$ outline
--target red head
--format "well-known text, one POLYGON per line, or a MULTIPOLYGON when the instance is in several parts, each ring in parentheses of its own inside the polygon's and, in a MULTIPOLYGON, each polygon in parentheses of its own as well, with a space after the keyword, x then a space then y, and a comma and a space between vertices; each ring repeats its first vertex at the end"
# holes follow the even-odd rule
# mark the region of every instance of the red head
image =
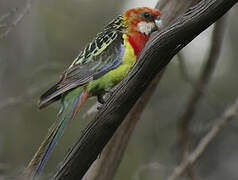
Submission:
POLYGON ((143 47, 144 49, 145 44, 148 40, 151 33, 161 28, 162 25, 160 17, 161 13, 158 9, 153 9, 145 7, 141 7, 143 8, 139 8, 131 9, 125 12, 123 18, 124 16, 124 22, 127 27, 128 27, 127 30, 126 34, 128 35, 129 39, 129 40, 135 51, 135 53, 138 57, 143 47))

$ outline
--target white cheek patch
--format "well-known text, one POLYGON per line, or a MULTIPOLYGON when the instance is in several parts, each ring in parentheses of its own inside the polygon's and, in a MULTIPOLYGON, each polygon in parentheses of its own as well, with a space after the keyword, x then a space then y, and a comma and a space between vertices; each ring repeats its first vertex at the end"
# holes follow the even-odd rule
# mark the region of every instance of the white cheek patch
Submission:
POLYGON ((155 28, 155 24, 152 22, 146 23, 148 22, 141 22, 137 24, 138 28, 138 29, 140 32, 145 34, 148 35, 153 31, 151 30, 155 28))

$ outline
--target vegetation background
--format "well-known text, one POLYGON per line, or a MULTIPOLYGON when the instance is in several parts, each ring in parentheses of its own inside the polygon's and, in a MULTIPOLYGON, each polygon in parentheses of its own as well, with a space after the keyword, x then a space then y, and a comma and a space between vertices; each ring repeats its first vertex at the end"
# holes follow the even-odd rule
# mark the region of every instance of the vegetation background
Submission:
MULTIPOLYGON (((26 0, 0 0, 0 6, 0 177, 11 177, 22 171, 34 154, 47 132, 49 127, 56 120, 56 116, 59 106, 58 102, 39 112, 36 104, 38 98, 44 91, 58 80, 60 75, 89 41, 110 21, 125 10, 134 7, 145 6, 154 7, 157 1, 133 0, 129 1, 105 0, 48 0, 34 1, 29 12, 6 36, 1 36, 6 30, 5 24, 11 24, 19 15, 26 5, 26 0), (10 13, 8 18, 2 17, 10 13)), ((146 179, 153 180, 167 176, 179 161, 178 134, 178 120, 194 87, 193 83, 198 79, 203 64, 207 57, 209 51, 212 28, 210 27, 191 43, 181 51, 185 57, 187 77, 185 76, 177 57, 170 63, 161 81, 136 127, 122 162, 114 180, 129 179, 139 180, 146 179)), ((200 101, 198 110, 189 127, 192 145, 198 142, 205 133, 211 128, 215 118, 219 117, 226 107, 235 101, 238 93, 238 38, 237 34, 238 30, 238 7, 236 6, 229 12, 225 28, 225 32, 221 55, 204 97, 200 101)), ((230 122, 213 141, 196 165, 196 170, 202 180, 221 180, 225 179, 234 180, 238 179, 237 169, 238 165, 238 117, 230 122)), ((51 156, 44 170, 46 175, 54 170, 71 146, 78 138, 82 129, 92 118, 94 114, 84 116, 88 109, 95 103, 96 99, 91 99, 84 107, 75 120, 70 123, 51 156)))

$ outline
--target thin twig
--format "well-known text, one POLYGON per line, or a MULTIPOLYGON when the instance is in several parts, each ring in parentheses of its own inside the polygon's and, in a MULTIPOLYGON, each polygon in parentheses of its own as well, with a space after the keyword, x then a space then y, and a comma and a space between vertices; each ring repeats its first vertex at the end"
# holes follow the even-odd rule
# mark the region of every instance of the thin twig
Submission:
MULTIPOLYGON (((12 29, 20 23, 28 12, 29 12, 32 6, 32 4, 34 0, 27 0, 26 4, 23 10, 22 11, 13 22, 9 25, 7 29, 4 33, 0 34, 0 39, 5 38, 12 30, 12 29)), ((8 13, 6 17, 5 15, 2 19, 4 19, 9 16, 8 13)))
POLYGON ((9 26, 6 24, 0 24, 0 28, 5 28, 9 26))
POLYGON ((4 21, 9 17, 16 12, 17 9, 13 9, 11 10, 5 14, 0 16, 0 22, 3 22, 4 21))
POLYGON ((180 165, 176 167, 172 173, 168 178, 167 180, 174 180, 182 175, 188 167, 192 164, 194 164, 206 149, 210 143, 217 135, 228 122, 238 115, 238 98, 237 98, 234 104, 227 108, 220 118, 217 119, 215 124, 207 134, 202 139, 193 152, 188 155, 187 158, 182 161, 180 165))
POLYGON ((149 162, 151 163, 144 164, 137 169, 134 176, 133 176, 132 180, 138 180, 142 179, 141 176, 143 173, 144 172, 154 170, 160 174, 161 174, 160 176, 156 178, 160 179, 159 177, 161 177, 161 175, 163 175, 163 172, 166 167, 161 164, 162 163, 154 162, 149 162))
MULTIPOLYGON (((53 76, 51 80, 50 80, 46 83, 38 84, 32 87, 27 88, 27 90, 22 93, 22 94, 18 96, 13 96, 5 98, 7 99, 2 99, 0 102, 0 111, 4 110, 6 108, 11 106, 15 106, 19 104, 22 104, 26 102, 34 102, 33 100, 33 96, 47 87, 54 82, 55 78, 55 76, 53 76)), ((32 74, 34 74, 34 75, 41 72, 45 70, 59 69, 60 65, 55 63, 47 63, 47 65, 43 65, 38 67, 34 70, 32 70, 32 74)), ((32 78, 34 77, 33 75, 32 78)))
POLYGON ((32 101, 33 103, 33 98, 31 98, 43 89, 47 87, 48 85, 49 87, 49 82, 45 83, 40 85, 40 86, 38 85, 34 87, 29 88, 23 95, 19 96, 15 96, 6 98, 5 100, 1 100, 0 105, 0 111, 1 111, 8 107, 13 106, 24 103, 28 101, 30 102, 32 101))
MULTIPOLYGON (((194 90, 191 95, 184 111, 179 120, 179 129, 180 137, 179 142, 181 146, 183 155, 183 159, 184 157, 185 159, 188 154, 189 150, 189 126, 190 122, 194 115, 199 101, 202 97, 205 90, 210 80, 215 68, 220 52, 222 45, 224 33, 225 25, 225 17, 221 18, 223 19, 218 20, 215 24, 213 33, 212 38, 210 54, 209 55, 202 73, 198 82, 195 86, 194 90)), ((193 167, 189 168, 188 167, 189 173, 189 174, 193 176, 194 172, 193 167)))

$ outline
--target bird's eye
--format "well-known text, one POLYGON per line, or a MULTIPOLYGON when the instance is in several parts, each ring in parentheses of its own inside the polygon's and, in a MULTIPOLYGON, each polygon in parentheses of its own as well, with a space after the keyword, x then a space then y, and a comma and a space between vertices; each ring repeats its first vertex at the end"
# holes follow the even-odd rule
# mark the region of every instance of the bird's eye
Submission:
POLYGON ((142 15, 143 18, 147 20, 153 20, 153 19, 150 13, 148 12, 144 12, 142 15))

